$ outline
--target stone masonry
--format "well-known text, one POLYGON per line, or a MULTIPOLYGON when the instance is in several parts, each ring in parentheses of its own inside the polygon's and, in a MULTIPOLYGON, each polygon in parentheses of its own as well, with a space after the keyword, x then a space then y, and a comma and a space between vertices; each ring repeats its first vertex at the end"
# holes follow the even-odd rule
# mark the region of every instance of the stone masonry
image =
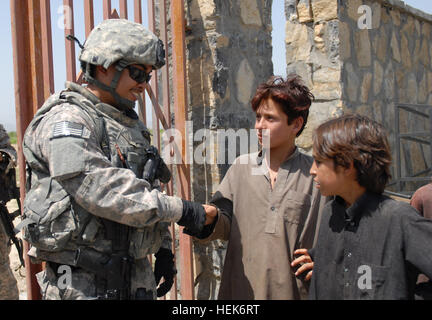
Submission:
MULTIPOLYGON (((310 153, 312 131, 318 124, 328 118, 342 113, 353 112, 367 115, 382 123, 388 132, 394 160, 395 160, 395 103, 424 104, 432 105, 432 65, 431 61, 432 49, 431 40, 432 17, 397 0, 364 0, 349 0, 345 1, 331 0, 286 0, 286 28, 287 72, 296 72, 301 75, 314 94, 317 101, 312 105, 307 128, 297 142, 300 147, 310 153)), ((402 175, 410 175, 425 169, 430 161, 430 148, 416 142, 405 141, 401 146, 401 157, 402 175)), ((401 113, 400 132, 427 131, 431 124, 417 116, 407 112, 401 113)), ((405 185, 403 190, 407 192, 415 190, 420 184, 409 183, 405 185)), ((394 165, 391 173, 395 175, 394 165)))

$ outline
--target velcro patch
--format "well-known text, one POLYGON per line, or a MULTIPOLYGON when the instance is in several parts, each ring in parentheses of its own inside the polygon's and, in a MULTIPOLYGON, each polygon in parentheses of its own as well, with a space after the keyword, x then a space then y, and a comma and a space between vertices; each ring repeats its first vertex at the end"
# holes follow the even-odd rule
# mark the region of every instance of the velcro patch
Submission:
POLYGON ((80 138, 84 137, 84 126, 81 124, 71 122, 67 121, 64 121, 60 122, 56 122, 54 126, 52 138, 67 137, 80 137, 80 138))

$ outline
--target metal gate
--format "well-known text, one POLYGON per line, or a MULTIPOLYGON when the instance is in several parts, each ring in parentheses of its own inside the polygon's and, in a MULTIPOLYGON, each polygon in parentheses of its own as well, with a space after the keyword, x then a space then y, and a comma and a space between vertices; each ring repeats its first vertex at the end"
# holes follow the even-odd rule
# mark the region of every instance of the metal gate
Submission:
MULTIPOLYGON (((54 91, 54 78, 50 0, 10 0, 12 30, 15 97, 20 181, 22 201, 25 195, 25 162, 21 146, 24 133, 37 110, 54 91)), ((165 0, 158 0, 160 36, 168 53, 167 12, 170 10, 172 55, 160 72, 153 75, 150 85, 146 85, 146 92, 153 105, 153 143, 160 149, 160 124, 165 129, 171 128, 171 118, 169 78, 169 66, 172 67, 175 128, 181 134, 183 142, 181 148, 182 164, 174 166, 176 180, 177 194, 181 198, 190 200, 190 168, 186 161, 185 125, 187 100, 186 79, 184 0, 169 1, 171 6, 167 8, 165 0), (158 87, 162 89, 163 108, 159 104, 159 96, 158 87)), ((181 286, 180 293, 182 299, 194 299, 193 280, 192 245, 191 238, 183 233, 180 227, 179 233, 179 251, 175 256, 179 258, 181 286)), ((42 270, 43 266, 31 264, 28 256, 25 253, 27 292, 27 298, 31 300, 41 299, 39 288, 34 275, 42 270)), ((65 63, 67 80, 80 83, 82 75, 76 72, 75 42, 65 40, 65 63)), ((119 0, 119 12, 112 10, 111 0, 103 0, 103 19, 121 18, 128 19, 128 0, 119 0)), ((63 5, 68 8, 64 18, 69 20, 65 25, 64 36, 74 35, 74 2, 79 0, 63 0, 63 5)), ((88 36, 94 25, 94 0, 82 0, 84 4, 85 35, 88 36)), ((147 0, 149 29, 155 31, 156 21, 154 0, 147 0)), ((134 0, 134 21, 143 24, 143 0, 134 0)), ((140 100, 139 114, 141 119, 146 124, 145 92, 140 100)), ((170 299, 177 299, 177 278, 170 293, 170 299)), ((176 234, 174 224, 172 224, 173 249, 175 253, 176 234)), ((165 186, 168 195, 173 195, 173 185, 172 182, 165 186)), ((24 252, 29 251, 28 243, 24 243, 24 252)))
POLYGON ((389 185, 395 185, 397 192, 404 192, 403 183, 406 182, 427 182, 431 179, 430 174, 432 171, 432 105, 416 104, 397 103, 394 108, 395 112, 395 150, 396 154, 395 169, 395 176, 393 182, 389 185), (430 154, 430 164, 425 163, 426 169, 412 173, 408 172, 403 175, 402 168, 402 145, 408 141, 418 143, 425 146, 429 146, 430 154), (404 111, 411 115, 415 115, 428 122, 429 126, 429 130, 419 131, 401 132, 400 124, 401 116, 401 111, 404 111))

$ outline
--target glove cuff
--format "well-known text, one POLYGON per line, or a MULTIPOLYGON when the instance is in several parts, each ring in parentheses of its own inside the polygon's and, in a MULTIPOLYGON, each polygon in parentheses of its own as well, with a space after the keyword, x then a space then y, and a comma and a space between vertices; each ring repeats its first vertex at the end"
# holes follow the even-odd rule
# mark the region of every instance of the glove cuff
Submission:
POLYGON ((172 260, 174 259, 174 255, 170 249, 164 248, 161 247, 155 255, 156 259, 164 258, 168 258, 172 260))
POLYGON ((177 223, 181 226, 183 226, 188 229, 189 234, 193 236, 199 234, 203 229, 206 218, 206 214, 204 209, 202 205, 198 203, 185 200, 182 200, 183 204, 183 210, 181 219, 177 223))

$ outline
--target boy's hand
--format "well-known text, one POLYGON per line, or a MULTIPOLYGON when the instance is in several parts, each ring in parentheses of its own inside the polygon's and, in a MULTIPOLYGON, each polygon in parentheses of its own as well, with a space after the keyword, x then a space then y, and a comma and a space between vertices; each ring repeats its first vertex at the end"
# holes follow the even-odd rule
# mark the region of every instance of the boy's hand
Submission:
POLYGON ((209 205, 203 204, 204 209, 206 214, 206 218, 205 225, 208 225, 213 223, 217 215, 217 208, 211 205, 209 205))
POLYGON ((310 280, 312 276, 314 263, 311 258, 309 254, 307 249, 299 249, 294 251, 294 255, 302 255, 298 257, 291 263, 291 267, 295 268, 296 266, 300 265, 295 273, 295 276, 299 276, 305 272, 307 272, 306 276, 303 278, 307 281, 308 281, 310 280))

